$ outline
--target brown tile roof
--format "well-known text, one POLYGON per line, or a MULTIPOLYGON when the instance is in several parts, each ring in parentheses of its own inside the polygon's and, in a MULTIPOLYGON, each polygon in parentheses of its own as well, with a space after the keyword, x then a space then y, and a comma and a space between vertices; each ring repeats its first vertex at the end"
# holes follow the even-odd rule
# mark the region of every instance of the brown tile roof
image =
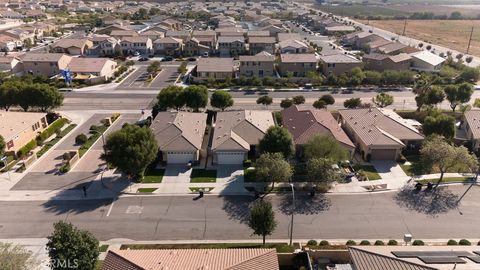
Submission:
POLYGON ((199 58, 197 64, 197 72, 233 72, 233 68, 234 66, 233 62, 233 58, 199 58))
POLYGON ((256 30, 258 31, 248 31, 247 34, 248 37, 266 37, 270 36, 270 32, 268 31, 262 31, 256 30))
POLYGON ((194 113, 181 111, 179 112, 160 112, 155 118, 151 126, 156 139, 159 142, 160 150, 179 150, 195 148, 197 150, 201 149, 204 133, 205 132, 207 115, 203 113, 194 113))
POLYGON ((20 59, 24 62, 57 62, 63 57, 70 57, 66 55, 61 53, 25 53, 20 59))
POLYGON ((350 109, 338 110, 343 119, 358 137, 367 145, 392 145, 403 146, 402 140, 422 140, 424 137, 414 128, 398 121, 392 117, 387 116, 378 109, 374 107, 375 108, 357 109, 350 109))
POLYGON ((281 54, 280 56, 282 64, 283 63, 316 63, 317 61, 315 54, 281 54))
POLYGON ((289 130, 293 137, 295 144, 304 144, 316 135, 325 135, 332 136, 342 144, 348 147, 354 148, 355 146, 331 114, 331 113, 325 110, 309 109, 296 106, 292 106, 280 112, 282 113, 283 126, 289 130))
POLYGON ((180 39, 172 37, 166 37, 164 38, 158 39, 153 42, 156 44, 179 44, 183 43, 182 39, 180 39))
POLYGON ((265 36, 254 36, 249 38, 249 43, 254 43, 259 44, 257 43, 264 44, 269 44, 276 43, 276 41, 275 37, 265 36))
POLYGON ((468 124, 471 131, 474 139, 480 139, 480 110, 472 110, 465 112, 465 119, 468 124))
POLYGON ((215 150, 219 149, 224 150, 241 150, 250 151, 250 145, 257 145, 259 140, 263 137, 269 127, 274 126, 274 121, 271 111, 247 110, 244 111, 238 111, 218 112, 216 119, 211 149, 215 150), (231 143, 224 144, 229 141, 231 143))
POLYGON ((398 42, 395 42, 388 44, 378 47, 377 49, 382 52, 388 54, 395 51, 400 50, 408 46, 406 45, 398 42))
POLYGON ((71 72, 80 72, 84 73, 89 72, 101 72, 105 66, 106 65, 111 65, 115 67, 117 66, 116 62, 106 58, 85 58, 76 57, 72 58, 68 66, 71 72))
POLYGON ((131 37, 123 37, 121 41, 121 42, 138 43, 147 43, 150 38, 147 36, 135 36, 131 37))
POLYGON ((248 61, 267 62, 271 62, 275 61, 275 56, 267 52, 263 52, 265 51, 261 52, 260 52, 255 55, 243 55, 239 56, 239 61, 248 61))
POLYGON ((380 254, 354 247, 349 246, 348 248, 352 262, 356 270, 435 270, 438 268, 433 268, 410 262, 400 259, 380 254))
POLYGON ((102 270, 167 270, 195 270, 199 269, 218 270, 255 270, 259 269, 266 270, 279 270, 279 265, 277 255, 275 249, 266 249, 261 248, 257 249, 192 249, 138 250, 109 250, 102 266, 102 270))
POLYGON ((297 33, 278 33, 277 35, 279 43, 280 42, 292 39, 300 40, 303 38, 297 33))

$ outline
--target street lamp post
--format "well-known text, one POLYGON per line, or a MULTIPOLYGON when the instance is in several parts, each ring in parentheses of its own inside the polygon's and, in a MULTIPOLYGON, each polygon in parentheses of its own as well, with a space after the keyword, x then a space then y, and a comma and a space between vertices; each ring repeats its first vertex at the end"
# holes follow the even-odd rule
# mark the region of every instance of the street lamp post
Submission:
POLYGON ((293 183, 290 183, 290 185, 292 192, 292 208, 290 230, 290 246, 292 245, 293 235, 293 226, 294 220, 295 202, 295 198, 294 187, 293 183))

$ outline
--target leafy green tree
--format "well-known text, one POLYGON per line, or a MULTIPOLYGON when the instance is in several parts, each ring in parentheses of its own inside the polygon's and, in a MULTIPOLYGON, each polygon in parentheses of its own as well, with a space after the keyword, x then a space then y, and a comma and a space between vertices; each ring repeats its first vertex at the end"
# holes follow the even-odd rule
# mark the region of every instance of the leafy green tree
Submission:
POLYGON ((153 107, 152 112, 152 116, 155 118, 159 111, 164 111, 168 109, 174 109, 178 110, 184 106, 185 106, 185 98, 183 88, 179 86, 175 86, 171 85, 161 90, 157 97, 157 101, 153 107))
POLYGON ((106 162, 118 168, 125 173, 132 176, 142 178, 148 165, 154 161, 158 153, 158 144, 151 130, 146 127, 140 127, 136 125, 128 125, 108 135, 105 146, 105 153, 101 156, 106 162))
POLYGON ((480 98, 476 98, 474 102, 473 107, 478 108, 480 108, 480 98))
POLYGON ((220 109, 224 112, 225 108, 233 106, 234 102, 233 98, 232 97, 228 92, 221 90, 217 90, 212 94, 211 98, 210 103, 212 107, 220 109))
POLYGON ((383 108, 393 104, 394 99, 393 96, 383 92, 379 94, 377 94, 373 99, 372 97, 372 102, 378 106, 378 107, 383 108))
POLYGON ((0 85, 0 108, 4 108, 7 112, 12 106, 16 106, 18 102, 17 103, 17 98, 19 90, 18 86, 9 82, 4 82, 4 83, 0 85))
POLYGON ((442 182, 444 174, 453 168, 459 167, 459 166, 463 167, 467 170, 474 171, 478 166, 477 159, 475 155, 469 153, 467 148, 463 146, 453 146, 440 136, 432 136, 424 142, 420 151, 422 158, 422 162, 425 166, 429 166, 432 170, 435 166, 440 172, 440 177, 437 186, 442 182))
POLYGON ((424 103, 431 108, 432 106, 436 106, 439 103, 443 102, 443 101, 445 98, 445 93, 442 88, 441 88, 437 86, 432 86, 425 97, 425 99, 424 103))
POLYGON ((4 243, 0 242, 0 263, 1 261, 0 269, 5 270, 34 270, 39 269, 40 262, 36 259, 32 252, 23 247, 19 245, 15 245, 12 243, 4 243))
POLYGON ((155 61, 151 63, 147 68, 147 72, 151 74, 157 74, 161 69, 161 65, 159 61, 155 61))
POLYGON ((453 139, 455 132, 455 119, 452 117, 444 114, 438 113, 426 117, 422 126, 423 133, 427 136, 434 134, 440 135, 444 137, 449 140, 453 139))
POLYGON ((444 88, 445 96, 446 94, 446 99, 450 102, 450 106, 454 113, 457 106, 465 103, 469 102, 472 95, 474 91, 473 86, 467 83, 463 83, 459 85, 449 85, 444 88))
POLYGON ((183 75, 185 75, 188 70, 187 67, 187 62, 182 62, 180 66, 177 68, 177 72, 183 75))
POLYGON ((298 96, 294 96, 292 99, 293 103, 296 105, 300 105, 305 103, 305 97, 302 95, 296 95, 298 96))
POLYGON ((325 101, 318 99, 320 100, 316 100, 313 104, 313 107, 317 109, 322 109, 327 108, 327 105, 325 101))
POLYGON ((262 236, 263 241, 263 245, 265 245, 265 239, 267 235, 271 235, 274 231, 277 225, 275 218, 275 214, 273 210, 272 205, 269 201, 260 200, 254 204, 250 212, 250 215, 248 223, 249 227, 255 232, 252 232, 256 235, 262 236))
POLYGON ((291 99, 287 98, 285 99, 283 99, 280 104, 281 108, 285 109, 290 107, 293 106, 294 102, 291 99))
POLYGON ((322 158, 331 160, 335 162, 339 162, 349 159, 348 152, 337 140, 330 136, 322 135, 316 135, 306 142, 303 147, 304 151, 304 155, 307 160, 311 159, 315 159, 322 158))
POLYGON ((33 105, 39 108, 42 112, 46 112, 53 109, 62 106, 64 97, 62 93, 55 88, 46 84, 37 84, 33 84, 29 86, 33 88, 32 90, 35 94, 36 101, 33 105))
POLYGON ((261 104, 265 106, 271 105, 273 103, 273 99, 269 96, 268 95, 264 95, 264 96, 259 97, 256 102, 257 104, 261 104))
POLYGON ((186 106, 192 109, 197 112, 199 111, 199 108, 204 108, 207 106, 208 102, 208 90, 206 86, 200 85, 191 85, 184 89, 184 95, 186 106))
POLYGON ((293 173, 290 164, 286 161, 281 153, 264 153, 256 160, 255 165, 255 173, 257 181, 267 182, 272 184, 271 190, 273 190, 275 182, 286 182, 290 180, 293 173))
POLYGON ((37 102, 36 97, 36 92, 35 88, 26 86, 25 85, 21 88, 20 88, 18 93, 17 94, 17 102, 20 107, 26 112, 29 108, 33 107, 36 103, 37 102))
POLYGON ((459 75, 457 80, 460 82, 468 82, 473 83, 477 82, 480 78, 480 69, 478 68, 468 67, 464 67, 462 71, 459 75))
POLYGON ((325 158, 314 158, 307 161, 307 176, 309 181, 315 182, 328 183, 337 181, 341 180, 343 176, 335 171, 332 166, 337 163, 325 158))
POLYGON ((350 71, 350 84, 356 86, 362 84, 362 83, 366 77, 365 74, 361 68, 357 67, 350 71))
POLYGON ((324 102, 325 102, 326 105, 333 105, 335 102, 335 100, 333 96, 329 94, 324 94, 326 95, 322 95, 319 99, 320 100, 324 102))
POLYGON ((259 142, 258 146, 260 153, 281 153, 285 158, 289 158, 290 156, 294 154, 295 150, 292 136, 286 128, 278 126, 274 126, 269 128, 263 138, 259 142))
POLYGON ((344 101, 344 107, 350 109, 354 109, 360 107, 362 103, 360 98, 351 98, 344 101))
POLYGON ((90 232, 78 229, 71 224, 60 221, 53 225, 54 229, 53 233, 47 237, 48 241, 46 246, 50 258, 53 263, 50 267, 55 270, 59 270, 68 269, 58 262, 64 263, 68 260, 71 265, 76 263, 79 269, 94 269, 99 255, 99 242, 90 232))
POLYGON ((380 85, 382 82, 382 75, 380 72, 374 71, 366 71, 364 72, 365 76, 364 82, 365 84, 374 85, 380 85))

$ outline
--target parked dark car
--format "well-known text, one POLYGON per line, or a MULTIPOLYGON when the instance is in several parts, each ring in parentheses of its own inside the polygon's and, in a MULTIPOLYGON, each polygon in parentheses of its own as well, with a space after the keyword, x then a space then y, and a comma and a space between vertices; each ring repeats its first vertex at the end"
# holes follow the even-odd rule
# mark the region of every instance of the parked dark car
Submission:
POLYGON ((161 61, 163 62, 172 61, 173 61, 173 57, 169 56, 164 57, 161 61))
POLYGON ((142 62, 144 61, 148 61, 150 59, 146 57, 142 57, 138 59, 140 60, 137 60, 142 62))

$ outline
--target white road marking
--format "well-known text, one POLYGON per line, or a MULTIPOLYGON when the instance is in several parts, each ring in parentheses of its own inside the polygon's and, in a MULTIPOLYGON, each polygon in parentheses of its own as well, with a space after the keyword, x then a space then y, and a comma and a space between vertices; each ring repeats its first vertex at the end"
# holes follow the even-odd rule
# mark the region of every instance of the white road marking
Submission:
POLYGON ((143 209, 143 206, 141 206, 131 205, 133 206, 129 206, 126 211, 126 214, 141 214, 143 209))
POLYGON ((113 199, 108 211, 106 216, 108 217, 110 214, 112 210, 113 206, 115 202, 115 199, 113 199))

